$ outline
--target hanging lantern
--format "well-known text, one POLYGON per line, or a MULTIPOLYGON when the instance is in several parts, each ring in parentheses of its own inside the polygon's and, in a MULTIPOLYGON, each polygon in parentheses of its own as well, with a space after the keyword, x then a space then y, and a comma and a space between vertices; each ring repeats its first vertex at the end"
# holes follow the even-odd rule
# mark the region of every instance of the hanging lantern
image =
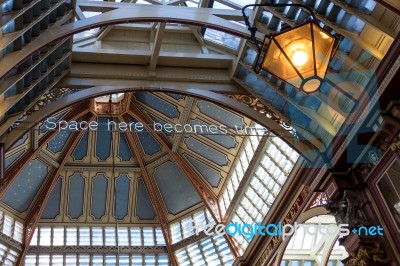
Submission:
POLYGON ((275 35, 266 36, 263 43, 262 49, 257 61, 257 66, 282 80, 307 93, 311 93, 318 90, 325 76, 329 62, 335 51, 335 38, 312 21, 308 22, 275 35), (261 65, 258 64, 261 59, 261 65))

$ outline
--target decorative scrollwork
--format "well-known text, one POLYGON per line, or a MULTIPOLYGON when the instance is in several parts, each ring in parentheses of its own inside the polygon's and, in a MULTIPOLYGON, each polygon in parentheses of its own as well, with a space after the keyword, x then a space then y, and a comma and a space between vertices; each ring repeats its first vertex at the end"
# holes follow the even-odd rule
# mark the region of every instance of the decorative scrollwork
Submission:
POLYGON ((65 88, 58 88, 58 87, 50 90, 37 100, 35 104, 30 108, 26 111, 22 113, 18 119, 9 127, 8 132, 12 131, 14 129, 22 122, 27 119, 28 116, 41 109, 51 103, 64 96, 75 92, 79 90, 77 89, 65 88))
POLYGON ((298 135, 295 129, 290 124, 285 121, 277 114, 273 111, 267 106, 258 99, 256 97, 249 95, 242 95, 236 94, 234 95, 226 95, 230 98, 234 99, 263 114, 272 120, 278 123, 281 127, 290 132, 293 136, 293 137, 298 138, 298 135))
POLYGON ((356 252, 352 252, 349 257, 345 263, 346 266, 365 266, 369 265, 372 261, 379 264, 383 265, 387 264, 391 262, 391 258, 388 258, 384 256, 384 252, 378 242, 374 242, 374 246, 364 244, 360 246, 358 250, 356 252))
POLYGON ((395 137, 389 147, 392 151, 400 150, 400 135, 396 136, 398 137, 395 137))
POLYGON ((322 192, 318 194, 314 200, 310 207, 311 208, 319 206, 323 206, 327 205, 328 201, 328 200, 325 193, 323 192, 322 192))

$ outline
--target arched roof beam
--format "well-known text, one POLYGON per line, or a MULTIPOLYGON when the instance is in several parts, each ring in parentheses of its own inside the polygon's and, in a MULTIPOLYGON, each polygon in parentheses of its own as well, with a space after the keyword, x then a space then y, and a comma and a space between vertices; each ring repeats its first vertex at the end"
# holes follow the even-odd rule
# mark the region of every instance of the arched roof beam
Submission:
MULTIPOLYGON (((49 114, 53 114, 74 104, 81 101, 113 93, 131 91, 152 91, 173 92, 183 94, 210 101, 246 116, 263 126, 279 137, 308 160, 316 159, 308 157, 310 153, 304 155, 304 152, 311 151, 319 152, 322 146, 315 146, 311 144, 309 140, 294 139, 293 135, 286 129, 280 126, 278 122, 273 120, 265 115, 237 101, 226 96, 209 91, 191 88, 163 88, 161 83, 144 82, 138 83, 141 85, 133 86, 98 86, 76 92, 63 97, 52 103, 46 106, 29 116, 24 121, 23 125, 19 125, 16 129, 20 126, 29 129, 47 118, 49 114)), ((16 134, 5 134, 0 137, 0 143, 5 143, 7 149, 25 133, 21 130, 15 130, 16 134)), ((299 136, 303 134, 303 131, 298 131, 299 136)))

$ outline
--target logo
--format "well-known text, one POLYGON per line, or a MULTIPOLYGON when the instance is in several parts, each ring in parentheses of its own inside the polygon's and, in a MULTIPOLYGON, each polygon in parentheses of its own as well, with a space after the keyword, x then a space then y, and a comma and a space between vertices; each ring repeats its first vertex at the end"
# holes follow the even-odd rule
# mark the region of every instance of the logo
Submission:
POLYGON ((268 236, 281 236, 283 240, 295 234, 300 227, 310 235, 315 235, 319 234, 326 235, 338 235, 341 237, 349 235, 350 231, 348 228, 349 224, 299 224, 295 221, 294 225, 290 224, 283 225, 281 221, 277 224, 271 224, 263 225, 259 222, 255 224, 243 224, 235 222, 236 223, 230 223, 226 225, 222 224, 218 224, 214 226, 214 224, 208 224, 201 226, 192 226, 197 236, 203 231, 206 236, 217 235, 224 235, 226 234, 230 236, 243 235, 249 242, 255 235, 268 236))

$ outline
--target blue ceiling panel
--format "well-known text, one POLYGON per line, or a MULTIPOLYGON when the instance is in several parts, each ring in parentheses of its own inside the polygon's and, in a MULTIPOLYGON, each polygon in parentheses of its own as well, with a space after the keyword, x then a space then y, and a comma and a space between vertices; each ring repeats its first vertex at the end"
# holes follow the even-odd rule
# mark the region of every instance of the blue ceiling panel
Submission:
POLYGON ((96 142, 96 155, 99 159, 99 160, 103 161, 108 160, 106 159, 110 157, 111 147, 111 143, 112 131, 108 130, 108 118, 103 117, 99 117, 98 120, 98 128, 96 142))
POLYGON ((240 127, 244 127, 245 125, 243 119, 239 116, 221 107, 217 106, 217 105, 207 101, 199 100, 197 103, 198 109, 199 107, 200 112, 214 119, 223 124, 228 126, 230 128, 235 128, 235 126, 240 127))
POLYGON ((55 219, 59 214, 60 210, 61 190, 62 180, 63 179, 59 178, 50 195, 47 201, 47 203, 45 207, 41 216, 42 219, 55 219))
POLYGON ((68 198, 68 215, 73 219, 78 219, 83 213, 84 194, 85 186, 85 180, 81 173, 75 173, 74 175, 70 177, 69 197, 68 198))
POLYGON ((10 156, 5 158, 5 168, 7 168, 18 158, 26 151, 23 150, 21 150, 17 152, 10 156))
MULTIPOLYGON (((41 125, 39 128, 40 132, 40 133, 44 133, 48 131, 49 129, 47 128, 50 128, 54 126, 53 124, 46 122, 47 118, 41 125)), ((52 116, 53 117, 48 117, 48 120, 51 122, 55 122, 59 120, 65 112, 66 111, 64 111, 57 114, 52 116)))
POLYGON ((90 133, 86 132, 81 139, 75 150, 73 154, 74 159, 77 160, 82 160, 87 156, 88 144, 88 140, 89 134, 90 133))
POLYGON ((196 190, 192 184, 176 163, 171 162, 167 162, 162 165, 156 168, 155 174, 156 181, 161 192, 164 201, 166 205, 169 212, 173 214, 177 214, 201 202, 201 199, 196 190))
POLYGON ((122 175, 117 178, 116 183, 116 189, 114 209, 114 216, 119 220, 123 220, 128 214, 129 197, 130 185, 130 180, 128 176, 126 175, 122 175))
POLYGON ((144 132, 138 132, 138 134, 137 135, 140 141, 142 147, 146 155, 152 156, 161 150, 161 146, 157 140, 151 135, 151 133, 142 131, 144 132))
POLYGON ((131 160, 132 156, 132 153, 130 149, 124 133, 120 133, 119 151, 119 157, 120 157, 122 161, 127 161, 131 160))
MULTIPOLYGON (((226 134, 222 134, 218 129, 218 133, 213 133, 216 130, 212 130, 213 132, 209 132, 208 130, 204 130, 202 131, 197 131, 197 133, 203 134, 203 136, 215 142, 228 149, 232 149, 236 147, 236 142, 234 137, 226 134)), ((206 126, 202 128, 210 128, 210 125, 198 119, 194 120, 192 120, 191 123, 192 127, 195 128, 194 126, 197 125, 204 126, 206 126)))
POLYGON ((100 219, 105 215, 106 209, 107 192, 108 182, 108 178, 103 174, 97 174, 92 180, 92 186, 93 192, 92 190, 91 212, 92 216, 96 218, 96 219, 100 219))
POLYGON ((177 101, 184 99, 185 97, 184 95, 175 93, 166 93, 167 95, 175 99, 175 100, 179 100, 177 101))
POLYGON ((137 100, 138 101, 167 116, 171 118, 175 118, 179 117, 179 113, 176 107, 173 105, 165 101, 151 93, 147 92, 136 92, 134 95, 137 100))
POLYGON ((23 212, 28 209, 48 173, 48 166, 37 158, 28 163, 16 178, 14 182, 4 195, 2 199, 3 202, 19 212, 23 212))
POLYGON ((188 155, 184 155, 187 159, 207 182, 213 187, 218 187, 221 177, 220 173, 207 165, 188 155))
POLYGON ((139 219, 144 220, 154 220, 154 219, 156 215, 150 200, 144 184, 142 178, 138 179, 137 199, 136 210, 136 215, 139 219))
POLYGON ((230 163, 226 155, 216 150, 197 140, 191 137, 185 139, 184 142, 188 148, 189 149, 198 154, 220 166, 226 166, 230 163))
POLYGON ((54 153, 60 153, 63 148, 67 140, 71 133, 71 131, 61 131, 53 138, 49 141, 48 145, 48 149, 54 153))

